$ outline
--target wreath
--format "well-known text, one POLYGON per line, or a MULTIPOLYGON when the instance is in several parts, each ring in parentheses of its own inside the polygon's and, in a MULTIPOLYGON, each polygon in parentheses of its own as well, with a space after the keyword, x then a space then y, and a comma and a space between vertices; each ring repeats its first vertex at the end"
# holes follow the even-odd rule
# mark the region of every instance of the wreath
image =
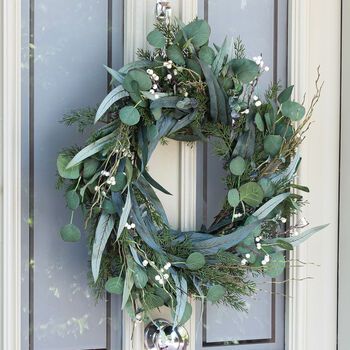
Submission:
POLYGON ((225 40, 221 46, 209 46, 210 28, 207 21, 196 19, 189 24, 156 22, 154 30, 148 34, 147 39, 153 50, 138 50, 139 60, 129 64, 117 71, 106 67, 112 79, 110 92, 97 109, 82 109, 64 117, 64 122, 69 125, 76 123, 81 131, 95 123, 101 126, 92 132, 84 148, 65 148, 58 156, 57 163, 59 184, 64 186, 67 206, 72 212, 70 223, 61 228, 60 234, 65 241, 75 242, 81 239, 80 229, 73 224, 74 212, 81 206, 85 219, 85 228, 88 233, 91 268, 91 284, 99 297, 106 292, 122 295, 122 306, 133 320, 147 320, 152 309, 164 306, 171 307, 174 325, 185 323, 191 315, 190 297, 228 305, 238 310, 245 310, 244 297, 255 293, 254 274, 264 274, 274 278, 283 273, 286 263, 285 251, 289 251, 325 226, 299 231, 308 224, 305 220, 288 225, 288 218, 300 212, 305 201, 300 193, 309 189, 293 182, 301 159, 297 150, 309 128, 311 115, 320 95, 319 75, 316 81, 316 93, 307 111, 301 103, 291 100, 293 85, 283 90, 273 83, 264 96, 257 96, 256 89, 259 79, 269 68, 265 66, 262 57, 246 58, 243 43, 239 40, 225 40), (221 210, 210 227, 186 232, 170 226, 167 216, 155 190, 171 195, 149 174, 147 165, 156 147, 168 139, 189 143, 198 142, 213 142, 216 155, 222 159, 226 173, 227 196, 221 210))

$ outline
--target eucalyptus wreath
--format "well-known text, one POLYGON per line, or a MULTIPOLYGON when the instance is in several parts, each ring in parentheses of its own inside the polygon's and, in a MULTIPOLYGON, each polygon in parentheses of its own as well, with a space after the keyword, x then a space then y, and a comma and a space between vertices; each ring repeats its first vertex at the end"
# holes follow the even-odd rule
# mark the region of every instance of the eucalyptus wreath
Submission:
POLYGON ((210 28, 207 21, 196 19, 188 24, 156 22, 154 30, 148 34, 147 39, 153 50, 138 50, 139 59, 117 70, 106 67, 112 79, 110 92, 97 109, 90 108, 74 112, 64 117, 66 125, 77 124, 80 131, 94 124, 100 125, 91 134, 84 148, 66 148, 57 156, 58 184, 64 186, 67 206, 72 212, 70 223, 61 228, 60 234, 65 241, 75 242, 81 239, 81 232, 73 222, 75 212, 80 206, 85 218, 85 228, 88 233, 91 268, 91 284, 97 295, 102 296, 106 292, 122 295, 122 306, 134 320, 147 320, 152 309, 164 306, 171 308, 175 325, 184 323, 191 315, 190 297, 231 306, 238 310, 245 309, 244 297, 255 293, 254 275, 263 274, 274 278, 283 273, 286 263, 285 251, 289 251, 325 226, 302 230, 308 223, 304 220, 288 225, 288 218, 300 212, 305 201, 300 193, 309 189, 294 182, 301 158, 297 150, 305 136, 314 107, 320 97, 319 77, 316 81, 316 93, 307 111, 301 103, 291 100, 293 85, 283 90, 277 85, 271 85, 263 97, 257 95, 256 88, 260 78, 269 68, 265 66, 262 57, 246 58, 243 44, 239 39, 225 40, 221 46, 209 46, 210 28), (170 195, 148 172, 148 163, 156 147, 168 139, 189 143, 196 142, 212 142, 216 153, 224 164, 227 193, 223 206, 210 227, 186 232, 170 226, 166 213, 157 195, 157 190, 170 195))

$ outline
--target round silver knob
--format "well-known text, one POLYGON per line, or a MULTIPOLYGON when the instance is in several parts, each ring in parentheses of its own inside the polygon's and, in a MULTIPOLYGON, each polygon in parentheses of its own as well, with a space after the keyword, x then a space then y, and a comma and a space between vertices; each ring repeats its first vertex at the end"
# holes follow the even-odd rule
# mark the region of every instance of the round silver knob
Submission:
POLYGON ((145 329, 145 348, 148 350, 186 350, 188 345, 189 338, 188 333, 185 328, 181 326, 175 327, 172 326, 171 323, 163 319, 157 319, 149 324, 145 329))

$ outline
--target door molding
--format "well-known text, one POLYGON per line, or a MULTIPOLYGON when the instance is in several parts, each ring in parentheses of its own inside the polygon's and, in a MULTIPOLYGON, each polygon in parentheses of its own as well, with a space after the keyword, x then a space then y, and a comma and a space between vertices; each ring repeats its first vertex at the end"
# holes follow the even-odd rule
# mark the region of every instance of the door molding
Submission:
POLYGON ((289 45, 290 69, 290 83, 295 85, 295 98, 302 101, 305 95, 306 106, 310 101, 314 92, 317 66, 321 66, 321 77, 325 83, 320 100, 314 112, 314 122, 301 149, 303 159, 297 180, 310 187, 311 193, 307 196, 310 203, 303 211, 311 226, 330 222, 329 227, 299 247, 289 258, 311 263, 299 268, 290 269, 287 296, 286 346, 288 350, 329 350, 336 349, 337 299, 337 262, 338 206, 339 139, 340 63, 340 28, 341 0, 290 0, 290 41, 289 45), (297 281, 309 277, 313 279, 297 281))
POLYGON ((0 151, 0 283, 0 349, 7 349, 20 350, 20 342, 21 334, 20 330, 21 302, 20 292, 21 286, 21 267, 20 263, 21 249, 21 233, 20 194, 21 184, 20 180, 21 170, 20 154, 21 140, 20 126, 21 122, 21 108, 20 91, 21 87, 20 70, 21 58, 20 54, 21 44, 20 0, 3 0, 0 5, 0 138, 1 142, 0 151))

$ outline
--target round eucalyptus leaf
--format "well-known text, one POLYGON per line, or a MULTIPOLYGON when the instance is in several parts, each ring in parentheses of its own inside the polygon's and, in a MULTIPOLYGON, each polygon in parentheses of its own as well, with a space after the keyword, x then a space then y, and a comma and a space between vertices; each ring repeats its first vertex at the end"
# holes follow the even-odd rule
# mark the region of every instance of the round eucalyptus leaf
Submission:
POLYGON ((124 285, 124 279, 121 277, 113 277, 108 279, 105 285, 105 288, 108 293, 121 295, 123 293, 124 285))
POLYGON ((264 198, 264 194, 263 190, 259 184, 255 182, 248 182, 240 187, 239 190, 240 195, 240 199, 250 206, 255 207, 259 206, 262 202, 264 198))
POLYGON ((78 227, 77 227, 73 224, 67 224, 60 230, 60 234, 63 240, 67 242, 76 242, 80 240, 81 238, 81 233, 78 227))
POLYGON ((226 290, 223 286, 219 285, 213 285, 208 289, 207 298, 207 299, 213 303, 215 303, 221 300, 224 296, 226 292, 226 290))
POLYGON ((154 30, 148 34, 147 39, 148 43, 154 47, 157 48, 162 48, 164 47, 166 43, 166 39, 162 32, 161 32, 158 30, 154 30))
POLYGON ((265 137, 264 142, 264 150, 268 155, 272 156, 272 157, 277 155, 279 152, 283 142, 283 138, 279 135, 269 135, 265 137))
POLYGON ((171 45, 167 50, 167 54, 168 58, 178 65, 185 65, 185 61, 183 53, 181 49, 176 45, 171 45))
POLYGON ((144 297, 144 304, 148 311, 156 308, 158 308, 164 305, 164 301, 163 301, 162 297, 159 296, 151 293, 147 293, 144 297))
POLYGON ((66 193, 66 200, 68 208, 72 210, 76 210, 79 207, 80 203, 80 198, 76 191, 72 190, 66 193))
POLYGON ((237 176, 241 176, 244 172, 246 168, 246 163, 244 159, 241 157, 239 156, 235 158, 230 162, 230 169, 231 173, 237 176))
POLYGON ((102 208, 106 213, 111 215, 116 213, 117 211, 115 206, 111 200, 106 199, 103 201, 102 208))
POLYGON ((229 190, 227 197, 229 203, 231 207, 237 207, 240 201, 240 197, 239 193, 237 189, 233 189, 229 190))
POLYGON ((124 89, 128 91, 130 93, 139 93, 139 91, 146 91, 150 90, 152 86, 152 82, 150 78, 146 72, 140 69, 131 69, 127 74, 124 79, 123 84, 124 89))
POLYGON ((259 180, 258 183, 261 187, 263 190, 265 197, 269 198, 274 196, 275 190, 275 186, 272 181, 266 178, 263 178, 259 180))
POLYGON ((123 123, 130 126, 135 125, 140 121, 140 114, 136 108, 132 106, 126 106, 121 109, 119 113, 120 118, 123 123))
POLYGON ((62 178, 69 179, 78 179, 80 175, 79 166, 79 165, 66 169, 68 163, 74 158, 61 153, 58 157, 57 160, 57 169, 59 174, 62 178))
POLYGON ((187 259, 186 262, 187 267, 191 270, 198 270, 200 269, 205 265, 206 261, 204 255, 198 252, 193 252, 195 253, 190 254, 187 259))
POLYGON ((133 276, 135 285, 137 288, 142 289, 147 285, 148 279, 147 273, 139 266, 136 266, 135 269, 133 276))
POLYGON ((213 49, 211 47, 207 46, 203 46, 200 50, 199 52, 199 56, 200 60, 210 65, 212 64, 215 58, 215 53, 213 49))
POLYGON ((280 122, 276 124, 275 131, 276 134, 287 140, 290 140, 294 134, 293 127, 284 122, 280 122))
POLYGON ((305 108, 301 105, 298 103, 294 101, 287 101, 283 103, 282 102, 281 108, 282 114, 287 117, 291 119, 293 121, 298 121, 302 119, 304 117, 305 113, 305 108))
POLYGON ((279 252, 280 253, 275 253, 270 255, 270 260, 265 267, 264 270, 267 275, 273 278, 275 278, 281 275, 284 271, 286 264, 284 254, 279 252))
POLYGON ((96 172, 99 167, 100 163, 95 159, 90 158, 83 162, 83 177, 86 179, 88 179, 92 177, 96 172))
POLYGON ((209 41, 210 31, 211 33, 210 27, 206 21, 197 19, 185 26, 183 29, 187 37, 196 48, 199 48, 204 45, 209 41))
POLYGON ((123 190, 127 184, 127 178, 125 174, 120 172, 115 175, 116 183, 116 184, 111 186, 111 191, 115 192, 119 192, 123 190))

